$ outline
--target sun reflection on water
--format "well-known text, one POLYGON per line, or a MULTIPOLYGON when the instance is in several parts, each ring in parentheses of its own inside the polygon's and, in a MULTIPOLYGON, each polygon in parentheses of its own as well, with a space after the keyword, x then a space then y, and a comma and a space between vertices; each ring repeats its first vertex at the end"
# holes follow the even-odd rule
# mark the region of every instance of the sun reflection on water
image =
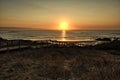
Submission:
POLYGON ((62 41, 66 41, 66 37, 65 39, 66 35, 66 31, 64 30, 62 30, 62 41))

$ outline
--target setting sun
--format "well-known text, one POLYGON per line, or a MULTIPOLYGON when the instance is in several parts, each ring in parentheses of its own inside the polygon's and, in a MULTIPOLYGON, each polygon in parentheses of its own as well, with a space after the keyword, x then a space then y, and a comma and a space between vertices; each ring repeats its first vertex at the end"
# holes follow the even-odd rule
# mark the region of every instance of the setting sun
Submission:
POLYGON ((60 25, 60 30, 68 30, 68 23, 66 22, 61 22, 60 25))

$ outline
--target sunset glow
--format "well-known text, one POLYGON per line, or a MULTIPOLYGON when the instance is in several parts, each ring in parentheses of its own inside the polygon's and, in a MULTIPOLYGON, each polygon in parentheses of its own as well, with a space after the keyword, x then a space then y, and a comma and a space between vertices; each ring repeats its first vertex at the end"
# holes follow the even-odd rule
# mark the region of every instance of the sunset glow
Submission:
POLYGON ((116 30, 120 29, 120 0, 51 0, 11 0, 0 0, 0 12, 1 10, 0 17, 0 27, 11 27, 24 28, 28 28, 44 30, 74 30, 72 29, 79 30, 111 30, 116 29, 116 30))
POLYGON ((60 23, 60 30, 68 30, 69 28, 68 22, 63 21, 63 22, 60 23))

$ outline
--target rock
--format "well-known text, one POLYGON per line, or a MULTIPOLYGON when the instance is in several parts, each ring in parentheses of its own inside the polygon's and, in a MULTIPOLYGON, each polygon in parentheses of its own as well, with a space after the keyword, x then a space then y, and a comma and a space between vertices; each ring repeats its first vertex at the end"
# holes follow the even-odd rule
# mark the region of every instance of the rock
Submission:
POLYGON ((109 38, 98 38, 95 40, 100 41, 111 41, 111 39, 109 38))

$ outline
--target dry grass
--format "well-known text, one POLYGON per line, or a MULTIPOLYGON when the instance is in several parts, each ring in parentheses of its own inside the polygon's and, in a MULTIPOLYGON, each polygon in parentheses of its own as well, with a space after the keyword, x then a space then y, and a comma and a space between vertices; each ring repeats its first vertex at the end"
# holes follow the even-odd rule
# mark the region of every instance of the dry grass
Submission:
POLYGON ((114 50, 114 51, 109 50, 105 51, 103 50, 99 50, 91 49, 93 50, 88 49, 74 48, 41 48, 39 49, 30 49, 18 51, 13 51, 0 54, 0 79, 3 80, 119 80, 120 78, 120 56, 116 55, 112 55, 115 53, 119 53, 119 52, 114 50))

